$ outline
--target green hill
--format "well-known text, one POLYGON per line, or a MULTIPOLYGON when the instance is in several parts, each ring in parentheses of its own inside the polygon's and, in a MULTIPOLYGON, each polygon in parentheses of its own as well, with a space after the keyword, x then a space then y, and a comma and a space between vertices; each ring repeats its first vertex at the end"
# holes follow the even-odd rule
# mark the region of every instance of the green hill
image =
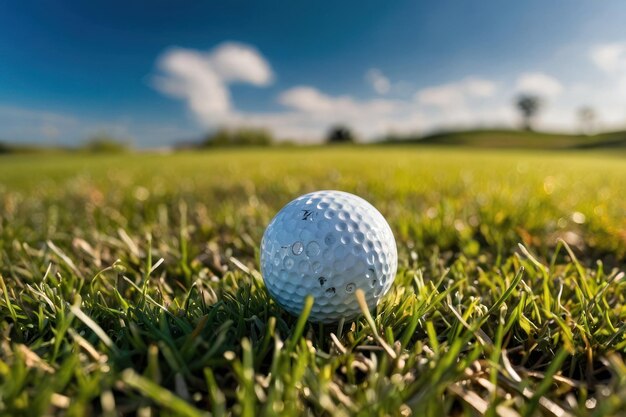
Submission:
POLYGON ((577 149, 600 148, 626 148, 626 131, 611 132, 593 135, 581 135, 512 130, 468 130, 470 131, 441 132, 422 137, 415 137, 389 140, 388 143, 397 144, 413 144, 479 147, 484 148, 524 148, 547 149, 577 149))

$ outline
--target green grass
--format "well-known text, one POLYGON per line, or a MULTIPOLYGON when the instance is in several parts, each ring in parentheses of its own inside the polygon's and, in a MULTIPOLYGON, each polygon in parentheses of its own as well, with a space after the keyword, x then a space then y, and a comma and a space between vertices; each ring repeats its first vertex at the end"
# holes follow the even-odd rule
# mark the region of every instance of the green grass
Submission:
POLYGON ((392 143, 408 143, 428 145, 464 146, 468 147, 489 148, 543 149, 600 149, 626 149, 626 132, 622 131, 610 132, 589 135, 513 130, 467 130, 436 133, 425 137, 396 141, 392 143))
POLYGON ((269 416, 273 415, 530 416, 617 416, 626 414, 626 279, 626 207, 623 200, 626 169, 623 158, 600 153, 514 152, 416 147, 338 147, 330 148, 231 150, 169 155, 25 155, 0 158, 0 415, 214 415, 269 416), (259 243, 266 224, 281 206, 300 194, 317 189, 341 189, 359 194, 373 203, 389 220, 399 245, 399 270, 395 283, 376 311, 342 327, 314 325, 285 313, 267 296, 258 268, 259 243))

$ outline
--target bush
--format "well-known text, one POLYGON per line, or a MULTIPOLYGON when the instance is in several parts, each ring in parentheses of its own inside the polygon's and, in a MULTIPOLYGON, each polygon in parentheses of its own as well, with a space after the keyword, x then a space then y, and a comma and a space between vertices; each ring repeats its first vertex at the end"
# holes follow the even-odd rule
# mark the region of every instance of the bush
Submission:
POLYGON ((106 135, 98 135, 91 138, 80 147, 79 150, 88 152, 93 153, 123 153, 129 151, 130 147, 128 143, 106 135))
POLYGON ((270 132, 264 129, 248 128, 241 128, 239 129, 221 129, 207 137, 203 144, 204 147, 228 147, 251 146, 268 146, 273 144, 274 140, 270 132))

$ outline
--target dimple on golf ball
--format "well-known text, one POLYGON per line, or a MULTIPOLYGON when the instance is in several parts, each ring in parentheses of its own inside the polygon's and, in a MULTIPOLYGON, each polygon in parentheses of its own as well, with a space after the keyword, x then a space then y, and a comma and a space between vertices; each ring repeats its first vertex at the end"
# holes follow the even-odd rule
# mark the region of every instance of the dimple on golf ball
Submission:
POLYGON ((318 191, 298 197, 282 208, 269 224, 263 236, 261 247, 261 271, 268 292, 279 305, 291 314, 299 315, 308 295, 314 296, 314 303, 309 317, 310 321, 327 323, 355 319, 361 312, 355 294, 357 289, 363 289, 368 307, 372 310, 391 287, 397 268, 397 248, 391 228, 380 212, 364 199, 349 193, 338 191, 318 191))

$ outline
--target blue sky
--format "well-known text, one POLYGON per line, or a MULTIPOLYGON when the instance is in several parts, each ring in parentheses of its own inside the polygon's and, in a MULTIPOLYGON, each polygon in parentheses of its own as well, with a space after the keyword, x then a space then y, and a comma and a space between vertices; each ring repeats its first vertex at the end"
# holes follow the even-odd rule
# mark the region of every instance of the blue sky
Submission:
POLYGON ((321 138, 329 125, 345 121, 366 140, 389 132, 425 132, 442 127, 513 126, 517 121, 511 98, 521 91, 535 92, 545 98, 540 127, 555 130, 576 130, 576 109, 586 104, 595 108, 601 128, 617 128, 626 125, 626 4, 622 1, 502 1, 282 2, 110 1, 41 1, 0 2, 0 141, 74 144, 102 131, 123 138, 131 138, 138 146, 160 146, 197 137, 220 126, 246 125, 270 127, 278 136, 312 141, 321 138))

